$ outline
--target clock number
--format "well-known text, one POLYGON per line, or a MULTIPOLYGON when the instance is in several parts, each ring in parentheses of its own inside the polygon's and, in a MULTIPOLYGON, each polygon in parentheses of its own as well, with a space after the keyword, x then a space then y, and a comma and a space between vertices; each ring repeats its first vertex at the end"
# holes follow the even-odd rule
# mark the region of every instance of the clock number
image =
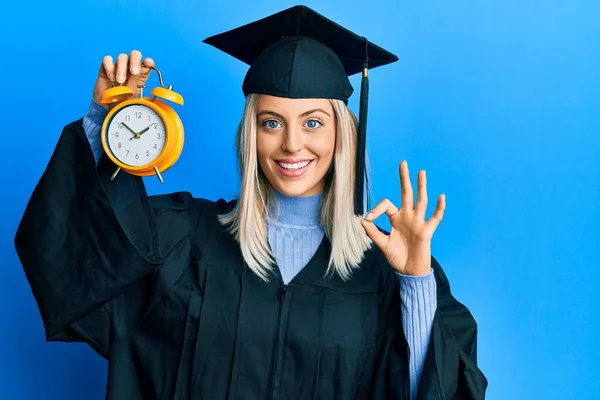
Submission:
POLYGON ((135 115, 136 113, 136 118, 140 119, 142 116, 142 112, 136 112, 135 115))
POLYGON ((157 144, 154 144, 153 148, 156 149, 157 149, 157 144))
POLYGON ((161 135, 159 132, 157 135, 157 139, 161 139, 161 135))
POLYGON ((129 122, 130 120, 130 115, 125 115, 125 121, 129 122))
POLYGON ((127 154, 126 152, 126 156, 129 154, 130 150, 126 150, 127 154))
POLYGON ((149 157, 150 156, 150 152, 148 149, 146 152, 146 156, 149 157))
POLYGON ((139 159, 139 155, 140 154, 136 153, 135 158, 138 159, 139 159))
POLYGON ((118 144, 118 145, 119 150, 122 146, 120 141, 118 144))
POLYGON ((119 136, 119 132, 115 132, 114 134, 116 135, 114 136, 118 138, 119 136))
POLYGON ((158 129, 158 123, 154 123, 153 126, 154 129, 158 129))
POLYGON ((124 127, 123 122, 119 122, 118 127, 119 129, 123 129, 124 127))

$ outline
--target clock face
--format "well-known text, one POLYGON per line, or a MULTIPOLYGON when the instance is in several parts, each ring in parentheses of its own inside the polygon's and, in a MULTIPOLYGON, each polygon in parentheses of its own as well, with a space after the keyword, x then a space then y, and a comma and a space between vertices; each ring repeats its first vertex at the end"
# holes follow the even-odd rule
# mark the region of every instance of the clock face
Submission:
POLYGON ((147 106, 134 104, 125 107, 117 112, 109 122, 107 130, 107 141, 113 155, 121 162, 127 165, 134 166, 142 166, 150 163, 157 158, 163 149, 165 142, 165 126, 161 118, 157 112, 147 106))

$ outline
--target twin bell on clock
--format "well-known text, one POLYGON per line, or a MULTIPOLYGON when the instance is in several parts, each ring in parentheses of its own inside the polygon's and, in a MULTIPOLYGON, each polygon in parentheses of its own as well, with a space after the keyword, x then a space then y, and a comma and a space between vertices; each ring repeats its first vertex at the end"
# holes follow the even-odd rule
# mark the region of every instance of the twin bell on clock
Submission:
POLYGON ((115 86, 106 90, 102 95, 101 103, 106 104, 118 103, 107 115, 104 121, 101 132, 102 145, 107 156, 117 167, 111 178, 115 179, 120 170, 136 176, 148 176, 155 175, 163 182, 161 173, 173 166, 180 156, 183 148, 184 140, 184 129, 180 118, 173 108, 159 99, 165 100, 178 105, 183 105, 183 97, 172 90, 172 85, 165 87, 160 71, 156 68, 152 67, 158 74, 161 87, 154 88, 150 93, 152 97, 143 98, 143 87, 140 87, 140 94, 138 98, 128 86, 115 86))

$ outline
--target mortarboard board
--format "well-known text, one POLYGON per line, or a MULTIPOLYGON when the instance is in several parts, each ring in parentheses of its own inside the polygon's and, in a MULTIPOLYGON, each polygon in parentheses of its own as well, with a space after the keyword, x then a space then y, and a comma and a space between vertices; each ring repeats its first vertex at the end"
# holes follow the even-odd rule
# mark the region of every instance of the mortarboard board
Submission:
POLYGON ((265 94, 288 98, 327 98, 343 100, 346 105, 353 91, 348 77, 362 71, 361 91, 355 177, 356 181, 354 201, 355 214, 363 215, 364 210, 366 126, 368 98, 368 70, 394 62, 398 60, 396 56, 305 6, 295 6, 259 20, 208 38, 204 42, 244 62, 250 66, 243 83, 242 89, 245 96, 252 93, 265 94))

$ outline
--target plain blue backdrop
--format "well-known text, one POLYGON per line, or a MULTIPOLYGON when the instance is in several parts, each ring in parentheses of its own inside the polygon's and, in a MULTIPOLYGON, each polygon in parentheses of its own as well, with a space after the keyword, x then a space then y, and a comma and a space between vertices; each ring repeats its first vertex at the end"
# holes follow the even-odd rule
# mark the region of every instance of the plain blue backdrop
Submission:
MULTIPOLYGON (((600 3, 596 1, 512 0, 468 1, 308 1, 308 5, 400 56, 400 62, 372 71, 368 148, 372 164, 374 200, 388 197, 399 204, 398 163, 407 159, 414 185, 418 169, 427 169, 430 200, 446 192, 448 209, 434 237, 433 252, 448 273, 455 296, 469 307, 479 324, 479 362, 489 380, 488 399, 591 399, 596 398, 600 351, 598 340, 599 293, 597 251, 599 247, 600 155, 600 3)), ((296 4, 288 1, 98 1, 83 0, 55 2, 11 2, 4 5, 0 25, 1 151, 0 300, 0 399, 103 399, 107 364, 83 344, 45 343, 41 319, 13 247, 13 236, 29 196, 45 167, 63 126, 85 114, 102 56, 137 49, 154 58, 166 81, 184 96, 186 104, 179 110, 187 130, 186 145, 180 161, 165 175, 165 184, 147 179, 150 193, 190 190, 198 197, 229 198, 237 194, 238 180, 232 140, 244 104, 240 87, 247 66, 200 42, 205 38, 296 4)), ((349 104, 357 112, 357 95, 349 104)), ((358 93, 359 77, 351 78, 358 93)), ((154 74, 149 85, 159 82, 154 74)))

